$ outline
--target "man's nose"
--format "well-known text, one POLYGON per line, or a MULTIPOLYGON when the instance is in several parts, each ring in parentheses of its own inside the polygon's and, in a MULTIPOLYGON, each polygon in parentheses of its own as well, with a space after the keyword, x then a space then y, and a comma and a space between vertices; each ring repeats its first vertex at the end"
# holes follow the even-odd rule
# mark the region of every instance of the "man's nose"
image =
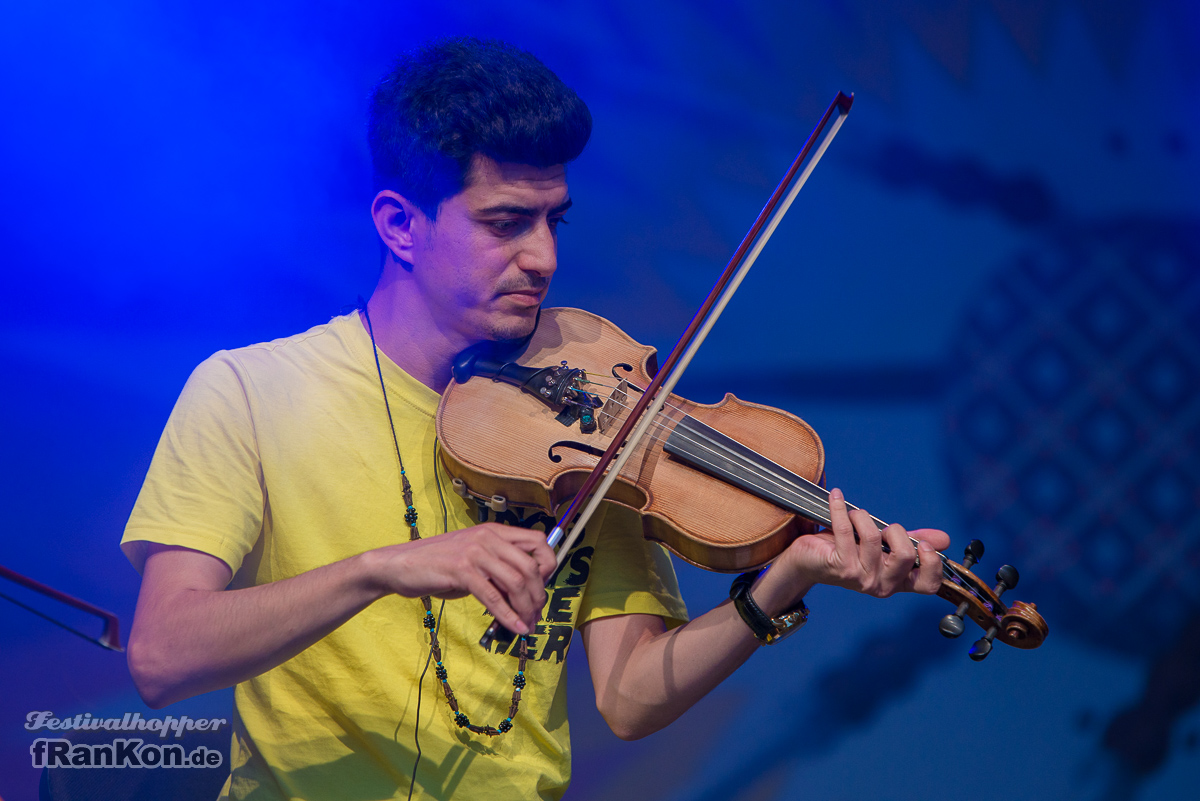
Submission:
POLYGON ((544 278, 550 278, 555 271, 557 264, 557 244, 556 235, 547 220, 541 220, 534 228, 526 240, 518 261, 518 266, 525 271, 535 273, 544 278))

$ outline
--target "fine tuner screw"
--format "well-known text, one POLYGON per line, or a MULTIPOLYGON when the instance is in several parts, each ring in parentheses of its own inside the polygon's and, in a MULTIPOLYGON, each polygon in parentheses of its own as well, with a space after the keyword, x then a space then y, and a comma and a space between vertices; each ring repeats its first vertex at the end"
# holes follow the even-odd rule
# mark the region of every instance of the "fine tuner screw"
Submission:
MULTIPOLYGON (((1016 587, 1019 580, 1019 573, 1012 565, 1004 565, 997 571, 996 578, 997 584, 993 591, 998 598, 1005 591, 1016 587)), ((969 652, 970 658, 975 661, 981 661, 986 658, 992 649, 992 642, 998 631, 998 626, 993 625, 984 637, 974 643, 969 652)))
MULTIPOLYGON (((969 603, 964 601, 957 608, 955 612, 947 615, 940 621, 939 631, 948 638, 956 638, 964 632, 965 628, 963 617, 969 607, 969 603)), ((964 550, 964 558, 963 563, 968 571, 981 559, 984 553, 984 545, 979 539, 972 539, 964 550)))

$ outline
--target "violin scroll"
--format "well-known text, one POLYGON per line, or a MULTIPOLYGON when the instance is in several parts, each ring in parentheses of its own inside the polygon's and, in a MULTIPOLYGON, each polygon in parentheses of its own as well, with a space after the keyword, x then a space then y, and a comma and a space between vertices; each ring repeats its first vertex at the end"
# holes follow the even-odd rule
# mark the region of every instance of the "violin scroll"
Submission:
POLYGON ((939 625, 940 633, 949 638, 956 638, 965 631, 964 616, 968 616, 983 629, 986 634, 972 645, 968 655, 975 661, 982 661, 990 653, 995 639, 1020 649, 1032 649, 1041 645, 1048 633, 1048 626, 1033 604, 1017 601, 1010 606, 999 600, 1002 594, 1016 587, 1019 581, 1019 572, 1012 565, 1002 565, 996 573, 996 587, 989 587, 970 570, 983 555, 984 548, 980 541, 972 540, 965 550, 963 565, 943 558, 945 577, 938 592, 939 596, 956 604, 956 610, 942 619, 939 625))

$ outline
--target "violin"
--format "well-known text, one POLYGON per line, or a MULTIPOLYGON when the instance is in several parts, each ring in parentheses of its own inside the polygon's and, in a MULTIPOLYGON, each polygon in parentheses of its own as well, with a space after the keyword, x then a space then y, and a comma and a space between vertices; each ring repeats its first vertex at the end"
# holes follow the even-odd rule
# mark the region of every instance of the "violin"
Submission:
MULTIPOLYGON (((815 431, 795 415, 728 396, 716 405, 697 404, 674 395, 671 391, 847 117, 854 98, 839 92, 786 172, 660 371, 654 350, 632 340, 609 321, 579 309, 543 309, 533 335, 507 352, 487 343, 460 353, 453 366, 454 379, 440 401, 436 425, 443 461, 460 496, 474 497, 499 512, 509 504, 538 509, 552 517, 567 498, 573 499, 546 538, 561 563, 601 502, 608 499, 640 513, 645 537, 661 542, 686 561, 715 571, 740 572, 768 564, 796 538, 830 524, 828 494, 822 485, 825 452, 815 431)), ((947 638, 962 635, 967 616, 986 632, 968 652, 977 662, 988 656, 996 639, 1020 649, 1037 648, 1049 631, 1033 603, 1000 601, 1001 594, 1017 586, 1017 569, 1005 564, 992 588, 969 570, 983 555, 983 544, 972 540, 960 565, 938 553, 944 575, 938 594, 957 606, 938 627, 947 638)), ((495 621, 480 641, 487 648, 499 629, 495 621)))
MULTIPOLYGON (((536 329, 519 354, 496 356, 485 351, 466 351, 455 360, 454 378, 440 400, 436 423, 441 458, 456 492, 502 512, 508 505, 539 510, 551 516, 577 493, 658 371, 656 350, 633 340, 612 322, 584 310, 551 307, 542 311, 536 329)), ((822 487, 825 453, 817 433, 802 419, 786 411, 741 400, 729 393, 717 404, 701 404, 670 394, 653 425, 620 469, 604 499, 638 512, 646 538, 660 542, 690 564, 720 572, 742 572, 766 566, 798 537, 830 525, 828 492, 822 487)), ((999 597, 1018 583, 1017 570, 1005 564, 997 574, 997 586, 990 587, 969 570, 982 555, 984 546, 976 540, 968 548, 962 565, 941 555, 944 576, 937 595, 957 605, 941 622, 941 633, 954 638, 964 632, 966 615, 986 632, 970 651, 977 661, 987 656, 994 639, 1024 650, 1039 647, 1049 630, 1034 604, 1017 601, 1008 606, 999 597)))

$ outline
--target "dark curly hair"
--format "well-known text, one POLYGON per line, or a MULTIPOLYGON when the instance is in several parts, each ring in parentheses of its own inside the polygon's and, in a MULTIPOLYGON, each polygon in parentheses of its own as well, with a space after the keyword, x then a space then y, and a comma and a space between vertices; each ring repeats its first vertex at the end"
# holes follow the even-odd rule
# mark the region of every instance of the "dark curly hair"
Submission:
POLYGON ((441 201, 463 189, 473 155, 480 153, 495 160, 545 167, 570 162, 581 153, 591 133, 592 119, 586 104, 535 56, 503 42, 463 38, 451 38, 432 41, 401 57, 391 72, 375 88, 370 104, 369 141, 377 189, 393 189, 412 201, 433 220, 441 201))

